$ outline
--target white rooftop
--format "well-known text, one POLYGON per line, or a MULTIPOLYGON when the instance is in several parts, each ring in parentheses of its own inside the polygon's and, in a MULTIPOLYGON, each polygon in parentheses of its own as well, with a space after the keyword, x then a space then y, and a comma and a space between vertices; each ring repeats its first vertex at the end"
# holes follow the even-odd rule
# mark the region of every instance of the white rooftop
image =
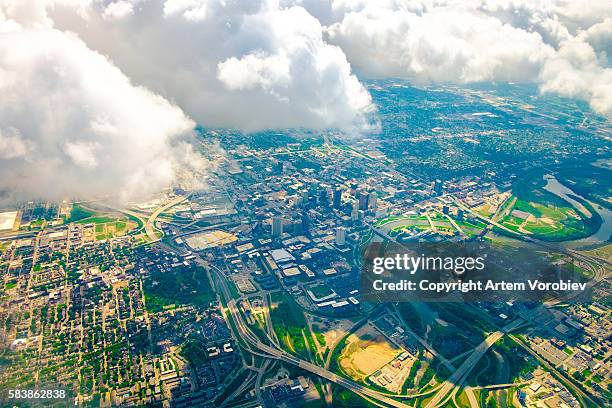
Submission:
POLYGON ((270 251, 270 254, 275 262, 280 263, 291 261, 295 260, 295 259, 287 250, 283 249, 275 249, 270 251))
POLYGON ((11 211, 7 212, 4 212, 0 213, 0 231, 11 230, 12 230, 17 216, 18 211, 11 211))

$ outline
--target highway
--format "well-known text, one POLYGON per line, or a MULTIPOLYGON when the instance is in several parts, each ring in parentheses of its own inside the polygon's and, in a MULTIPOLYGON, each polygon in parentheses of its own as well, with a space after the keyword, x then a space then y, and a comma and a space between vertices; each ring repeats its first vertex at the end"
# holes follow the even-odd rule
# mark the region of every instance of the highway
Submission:
POLYGON ((374 390, 331 372, 325 368, 299 358, 285 351, 261 342, 251 331, 246 325, 226 284, 222 271, 217 268, 213 265, 209 265, 198 257, 199 261, 209 266, 216 271, 219 285, 227 302, 227 307, 235 324, 241 338, 248 345, 247 349, 250 353, 253 348, 262 352, 268 357, 277 359, 289 364, 299 367, 329 381, 342 386, 356 393, 365 395, 387 406, 403 408, 410 408, 411 406, 389 397, 380 392, 374 390))
POLYGON ((394 311, 397 318, 402 324, 406 332, 407 332, 414 338, 427 350, 435 357, 441 361, 451 372, 456 369, 448 359, 436 351, 431 344, 421 337, 416 334, 410 327, 400 313, 395 304, 394 306, 394 311))
POLYGON ((161 213, 185 200, 190 196, 186 195, 184 196, 178 196, 162 206, 158 208, 150 215, 145 224, 145 231, 148 237, 151 242, 155 242, 161 239, 157 236, 154 223, 156 219, 161 213))
POLYGON ((444 397, 452 390, 457 391, 454 389, 460 387, 465 380, 467 376, 482 357, 494 343, 504 336, 504 334, 513 330, 525 322, 521 319, 517 319, 506 326, 500 331, 493 332, 481 343, 476 347, 472 353, 452 375, 444 382, 439 390, 429 402, 426 406, 426 408, 431 408, 438 407, 441 403, 444 397))
POLYGON ((465 390, 470 406, 470 408, 478 408, 479 406, 478 401, 473 391, 472 387, 466 387, 465 390))
POLYGON ((409 405, 390 397, 401 398, 408 398, 426 395, 434 391, 438 391, 426 407, 436 407, 448 394, 452 390, 456 392, 469 373, 491 346, 507 332, 513 330, 525 322, 519 318, 504 328, 489 335, 481 344, 476 347, 472 353, 457 370, 453 373, 449 379, 434 389, 423 393, 399 395, 377 391, 336 374, 323 367, 317 365, 309 361, 304 360, 274 346, 264 343, 251 332, 239 311, 226 285, 225 278, 222 271, 197 257, 203 263, 216 271, 217 281, 222 292, 227 302, 227 307, 239 333, 240 338, 247 344, 247 351, 269 358, 273 358, 301 368, 329 381, 342 386, 354 392, 368 397, 385 406, 400 407, 411 407, 409 405))
POLYGON ((476 347, 472 353, 456 371, 445 381, 440 389, 428 403, 425 408, 433 408, 438 406, 443 398, 454 388, 460 386, 465 379, 465 378, 486 352, 493 344, 503 336, 503 332, 498 331, 491 334, 480 344, 476 347))

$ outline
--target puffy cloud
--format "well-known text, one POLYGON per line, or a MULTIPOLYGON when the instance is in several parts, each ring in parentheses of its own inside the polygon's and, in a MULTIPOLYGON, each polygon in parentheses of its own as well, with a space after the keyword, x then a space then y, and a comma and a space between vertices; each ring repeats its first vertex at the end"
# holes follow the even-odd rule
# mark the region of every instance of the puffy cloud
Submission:
POLYGON ((119 0, 111 3, 106 6, 102 14, 103 17, 109 19, 119 19, 124 18, 134 13, 134 6, 132 2, 125 0, 119 0))
POLYGON ((373 108, 369 94, 353 74, 342 50, 323 41, 323 30, 319 22, 300 7, 281 8, 275 1, 187 0, 0 0, 0 136, 0 192, 11 191, 24 198, 41 197, 54 198, 112 195, 124 200, 143 196, 184 179, 190 181, 209 164, 183 140, 190 135, 195 123, 190 117, 206 126, 234 127, 248 130, 291 127, 363 129, 373 108))
POLYGON ((612 17, 604 19, 604 21, 593 25, 587 30, 581 33, 580 37, 592 47, 596 53, 602 65, 606 65, 608 66, 612 65, 612 17))
POLYGON ((599 65, 597 56, 593 48, 583 41, 573 39, 562 43, 558 53, 554 58, 547 60, 540 75, 541 85, 541 90, 545 92, 554 92, 563 96, 583 99, 588 101, 594 110, 612 118, 612 69, 604 68, 599 65))
POLYGON ((21 136, 19 131, 14 128, 8 127, 5 129, 1 129, 0 134, 0 159, 10 159, 24 157, 29 149, 27 144, 21 136))
POLYGON ((84 13, 73 13, 72 8, 56 4, 47 7, 47 12, 57 28, 76 32, 92 48, 110 57, 116 65, 134 81, 174 101, 192 118, 205 126, 236 128, 249 131, 270 128, 305 127, 312 128, 340 128, 348 130, 362 130, 368 126, 369 114, 374 110, 370 96, 352 71, 342 49, 324 42, 322 25, 300 6, 282 7, 273 1, 209 0, 150 0, 138 3, 118 19, 104 18, 112 4, 92 2, 84 13))
POLYGON ((498 80, 523 80, 535 77, 544 59, 552 53, 552 48, 542 43, 540 36, 502 23, 497 19, 480 14, 450 9, 436 9, 421 15, 409 11, 378 8, 367 8, 360 12, 347 14, 341 22, 329 27, 330 38, 344 49, 353 63, 366 74, 378 76, 401 76, 420 82, 472 82, 498 80))
POLYGON ((188 168, 202 169, 203 163, 200 157, 190 165, 185 160, 185 149, 189 150, 182 141, 195 125, 180 109, 161 97, 143 88, 132 85, 129 79, 105 57, 91 50, 77 36, 49 28, 21 29, 0 33, 0 160, 0 189, 25 198, 39 197, 58 199, 66 197, 85 198, 108 196, 121 200, 144 197, 178 181, 178 173, 188 168))
POLYGON ((328 9, 313 7, 311 1, 299 2, 330 24, 325 28, 328 41, 341 47, 354 67, 364 75, 381 77, 392 76, 407 78, 415 82, 447 82, 462 83, 492 81, 537 81, 542 92, 551 92, 587 100, 594 110, 609 116, 612 109, 609 92, 611 86, 609 61, 612 44, 611 28, 612 2, 598 0, 590 1, 464 0, 420 1, 385 0, 377 3, 360 0, 339 0, 328 2, 328 9))

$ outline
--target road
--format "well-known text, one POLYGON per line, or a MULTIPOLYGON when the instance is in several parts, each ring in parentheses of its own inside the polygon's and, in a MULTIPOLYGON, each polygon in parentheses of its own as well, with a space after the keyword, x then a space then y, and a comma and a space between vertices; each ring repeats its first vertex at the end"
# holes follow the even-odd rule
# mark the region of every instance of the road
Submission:
POLYGON ((161 213, 174 206, 187 199, 189 195, 183 196, 178 196, 155 210, 150 216, 147 220, 145 224, 145 231, 148 237, 151 242, 155 242, 161 239, 157 235, 155 231, 155 226, 154 224, 156 219, 161 213))
POLYGON ((445 357, 436 351, 431 344, 421 337, 416 334, 407 323, 399 311, 396 305, 394 305, 394 311, 397 318, 402 324, 404 330, 410 334, 414 338, 427 350, 435 357, 443 363, 447 369, 449 369, 451 372, 455 370, 455 368, 449 360, 445 357))
POLYGON ((481 343, 476 347, 472 353, 456 371, 445 381, 440 389, 428 403, 425 408, 432 408, 437 407, 445 396, 453 389, 461 385, 469 373, 491 346, 503 336, 503 332, 498 331, 491 334, 481 343))
POLYGON ((466 387, 465 390, 470 406, 470 408, 479 408, 478 400, 477 399, 473 391, 472 387, 466 387))
POLYGON ((472 353, 452 375, 445 381, 440 389, 428 403, 425 408, 433 408, 439 406, 445 396, 452 390, 461 386, 470 372, 482 357, 494 343, 504 336, 505 333, 513 330, 525 322, 521 319, 517 319, 506 326, 500 331, 493 332, 481 343, 476 347, 472 353))
MULTIPOLYGON (((586 262, 590 262, 595 263, 603 269, 608 268, 612 265, 611 263, 604 259, 599 258, 581 253, 571 249, 566 248, 560 245, 555 245, 514 231, 494 220, 477 213, 467 206, 463 204, 460 200, 450 194, 449 196, 459 208, 470 213, 479 219, 508 233, 515 236, 519 237, 524 240, 546 248, 552 251, 560 252, 586 262)), ((597 276, 603 279, 604 276, 597 276)))
MULTIPOLYGON (((331 372, 325 368, 299 358, 285 351, 261 342, 250 330, 245 323, 227 286, 222 271, 217 268, 213 265, 209 265, 217 274, 219 285, 227 302, 227 307, 239 333, 240 337, 247 345, 247 349, 249 352, 257 350, 263 353, 269 358, 274 358, 303 369, 334 383, 342 386, 356 393, 365 395, 387 406, 402 408, 410 408, 410 405, 401 402, 384 395, 384 393, 379 392, 362 385, 331 372)), ((198 257, 199 261, 208 264, 198 257)))

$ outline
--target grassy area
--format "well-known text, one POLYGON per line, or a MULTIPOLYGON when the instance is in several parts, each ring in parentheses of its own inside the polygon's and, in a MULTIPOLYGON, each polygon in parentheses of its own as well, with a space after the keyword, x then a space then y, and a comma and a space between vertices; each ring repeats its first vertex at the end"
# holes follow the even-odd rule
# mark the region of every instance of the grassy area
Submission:
POLYGON ((334 407, 343 408, 352 408, 356 407, 365 408, 373 408, 377 406, 364 399, 358 395, 342 387, 338 386, 334 384, 332 387, 332 398, 334 403, 334 407))
POLYGON ((403 394, 407 393, 408 390, 414 388, 415 384, 415 379, 417 372, 421 366, 421 364, 422 364, 420 360, 416 360, 412 365, 410 369, 409 373, 403 385, 402 384, 402 389, 401 393, 403 394))
POLYGON ((133 230, 137 227, 137 223, 123 216, 119 217, 97 215, 91 217, 85 218, 78 221, 76 223, 87 224, 93 223, 96 240, 110 239, 117 236, 122 236, 133 230))
POLYGON ((159 312, 172 306, 191 305, 202 307, 206 307, 215 300, 215 295, 205 271, 202 267, 192 265, 177 267, 165 272, 157 272, 146 278, 144 282, 144 287, 146 306, 148 311, 153 312, 159 312))
POLYGON ((513 231, 526 233, 539 239, 550 241, 562 241, 582 238, 590 235, 595 232, 602 222, 600 217, 590 204, 576 196, 572 196, 583 208, 579 210, 567 201, 545 189, 547 181, 543 177, 542 172, 531 172, 513 186, 513 194, 516 199, 511 210, 500 223, 513 231))
POLYGON ((295 353, 307 358, 308 354, 303 334, 304 329, 308 326, 301 308, 291 299, 283 293, 276 292, 271 295, 272 304, 270 310, 270 314, 276 334, 281 344, 287 351, 295 353))
POLYGON ((91 217, 96 213, 92 211, 81 206, 77 204, 73 204, 72 211, 71 209, 70 217, 66 219, 67 224, 68 223, 75 222, 91 217))
POLYGON ((188 361, 191 366, 195 368, 200 366, 204 364, 208 361, 207 353, 204 345, 200 341, 191 339, 181 346, 180 355, 188 361))
POLYGON ((131 215, 126 215, 115 213, 96 212, 77 204, 73 204, 70 217, 66 219, 65 223, 94 224, 95 240, 102 240, 124 235, 131 232, 142 228, 143 224, 138 218, 131 215))
POLYGON ((612 262, 612 244, 608 244, 603 246, 596 248, 590 250, 584 251, 584 253, 607 260, 608 262, 612 262))

